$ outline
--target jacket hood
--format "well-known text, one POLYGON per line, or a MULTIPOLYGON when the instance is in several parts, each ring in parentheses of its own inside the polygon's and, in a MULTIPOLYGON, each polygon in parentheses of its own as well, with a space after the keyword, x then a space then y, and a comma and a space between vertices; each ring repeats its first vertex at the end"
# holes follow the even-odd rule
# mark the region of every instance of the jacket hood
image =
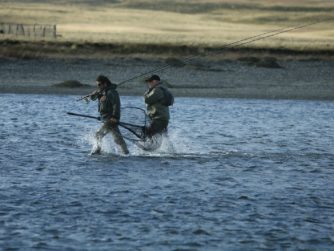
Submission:
POLYGON ((107 88, 110 89, 116 89, 117 88, 117 84, 111 83, 111 85, 107 88))

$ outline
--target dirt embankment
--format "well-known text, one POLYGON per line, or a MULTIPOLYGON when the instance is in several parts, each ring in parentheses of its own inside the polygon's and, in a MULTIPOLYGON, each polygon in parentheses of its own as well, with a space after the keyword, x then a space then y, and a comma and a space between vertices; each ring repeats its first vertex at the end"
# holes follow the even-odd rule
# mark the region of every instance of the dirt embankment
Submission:
POLYGON ((30 41, 8 40, 0 40, 0 57, 5 58, 30 59, 43 58, 56 58, 63 59, 70 58, 93 59, 113 58, 117 55, 127 57, 137 57, 135 56, 150 58, 158 57, 159 58, 180 58, 180 59, 197 57, 205 57, 215 59, 226 59, 235 60, 244 57, 255 57, 260 58, 269 57, 273 57, 277 59, 288 60, 314 59, 319 60, 334 60, 334 51, 325 49, 317 50, 313 50, 307 49, 303 50, 299 50, 272 48, 265 48, 265 49, 250 47, 229 48, 229 46, 213 46, 215 47, 182 45, 164 44, 112 43, 84 43, 68 42, 46 41, 30 41))
MULTIPOLYGON (((189 96, 239 98, 311 99, 328 100, 334 100, 334 57, 332 51, 297 51, 273 49, 256 49, 244 48, 234 49, 182 46, 160 45, 130 45, 93 43, 83 44, 67 43, 2 41, 0 49, 0 92, 5 93, 71 94, 80 96, 94 90, 95 79, 97 75, 104 74, 111 78, 113 82, 118 83, 137 75, 159 68, 164 69, 157 72, 176 96, 189 96)), ((123 85, 118 89, 122 95, 142 95, 146 87, 142 77, 123 85)))

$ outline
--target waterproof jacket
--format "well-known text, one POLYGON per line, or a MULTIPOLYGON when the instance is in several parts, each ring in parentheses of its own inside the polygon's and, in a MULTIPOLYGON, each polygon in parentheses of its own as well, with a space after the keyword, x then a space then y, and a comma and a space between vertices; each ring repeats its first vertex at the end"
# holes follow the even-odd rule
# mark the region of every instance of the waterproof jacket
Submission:
POLYGON ((144 95, 144 99, 147 106, 147 108, 148 116, 153 120, 163 120, 168 122, 170 117, 169 111, 169 107, 164 105, 163 106, 164 97, 165 99, 165 94, 162 88, 166 88, 158 84, 158 85, 148 90, 144 95))
POLYGON ((92 100, 98 99, 99 100, 98 105, 98 110, 100 114, 103 119, 107 119, 114 118, 118 120, 120 119, 120 106, 121 106, 120 102, 120 98, 118 93, 116 89, 117 85, 113 84, 101 93, 98 93, 92 96, 91 97, 92 100))

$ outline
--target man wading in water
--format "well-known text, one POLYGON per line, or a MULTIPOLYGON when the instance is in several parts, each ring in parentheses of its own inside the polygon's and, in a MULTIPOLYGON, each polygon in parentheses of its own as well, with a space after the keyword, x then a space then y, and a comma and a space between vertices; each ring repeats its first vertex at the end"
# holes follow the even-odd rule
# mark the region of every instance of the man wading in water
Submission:
POLYGON ((128 154, 129 152, 126 144, 118 127, 118 123, 120 119, 120 100, 119 95, 116 89, 117 85, 116 84, 112 84, 108 78, 102 75, 97 77, 96 82, 98 89, 97 91, 90 95, 91 100, 95 100, 98 99, 98 108, 101 118, 104 123, 100 129, 96 133, 95 138, 96 136, 97 145, 95 149, 93 149, 92 154, 101 154, 101 146, 103 137, 110 132, 111 132, 115 142, 120 148, 123 154, 128 154))
POLYGON ((150 138, 157 134, 161 134, 166 133, 170 117, 169 110, 169 106, 173 105, 174 99, 172 95, 167 88, 161 85, 160 81, 160 77, 157 75, 153 75, 144 81, 148 83, 148 91, 145 92, 144 97, 145 102, 147 106, 147 112, 152 121, 150 125, 146 129, 146 135, 150 138))

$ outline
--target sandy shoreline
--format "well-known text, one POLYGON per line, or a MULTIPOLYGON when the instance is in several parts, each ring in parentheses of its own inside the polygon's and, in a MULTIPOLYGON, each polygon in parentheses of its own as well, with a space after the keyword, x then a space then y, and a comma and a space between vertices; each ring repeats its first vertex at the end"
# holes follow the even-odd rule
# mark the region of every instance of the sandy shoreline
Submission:
MULTIPOLYGON (((0 31, 0 93, 27 93, 84 95, 93 90, 96 76, 100 74, 107 75, 113 82, 118 83, 137 75, 167 65, 172 66, 158 73, 167 83, 176 96, 237 98, 304 99, 334 100, 334 53, 332 28, 334 7, 332 1, 323 1, 321 5, 310 0, 279 3, 274 1, 223 1, 215 0, 206 2, 198 1, 142 1, 136 4, 131 1, 94 1, 94 4, 84 1, 71 0, 58 2, 46 1, 31 1, 28 5, 22 0, 3 1, 0 19, 3 25, 0 31), (74 88, 54 87, 54 85, 73 80, 78 81, 91 87, 74 88), (42 27, 48 24, 53 26, 53 31, 40 34, 42 27), (184 65, 183 61, 189 57, 195 57, 184 65), (159 18, 159 22, 152 22, 152 18, 159 18), (32 24, 42 24, 33 28, 32 24)), ((119 92, 123 95, 142 95, 146 88, 141 78, 120 87, 119 92)))
MULTIPOLYGON (((253 99, 282 99, 305 100, 334 100, 334 95, 329 93, 325 90, 320 90, 311 93, 307 91, 303 92, 295 92, 292 90, 283 90, 279 88, 275 89, 258 90, 242 88, 238 89, 209 88, 201 89, 189 89, 182 88, 184 89, 170 89, 176 97, 195 97, 218 98, 230 98, 253 99)), ((0 93, 7 94, 31 94, 54 95, 76 95, 79 97, 85 95, 93 91, 95 88, 84 88, 80 89, 72 88, 64 88, 42 87, 33 86, 21 87, 10 87, 0 86, 0 93)), ((121 96, 140 96, 144 93, 140 90, 128 90, 120 89, 119 92, 121 96)))
MULTIPOLYGON (((175 96, 194 97, 246 98, 281 99, 334 100, 334 60, 329 59, 323 60, 309 58, 296 60, 272 58, 266 61, 267 57, 240 57, 233 60, 224 58, 198 58, 183 66, 176 58, 169 58, 158 56, 144 57, 119 55, 102 59, 62 58, 40 58, 34 59, 0 58, 0 93, 54 94, 59 95, 84 95, 93 91, 96 75, 103 74, 109 76, 112 81, 117 83, 147 71, 163 66, 168 63, 173 65, 169 68, 158 73, 168 84, 175 96), (53 86, 68 80, 77 80, 89 87, 69 88, 53 86)), ((119 89, 120 95, 142 95, 146 89, 145 83, 140 79, 122 85, 119 89)))

